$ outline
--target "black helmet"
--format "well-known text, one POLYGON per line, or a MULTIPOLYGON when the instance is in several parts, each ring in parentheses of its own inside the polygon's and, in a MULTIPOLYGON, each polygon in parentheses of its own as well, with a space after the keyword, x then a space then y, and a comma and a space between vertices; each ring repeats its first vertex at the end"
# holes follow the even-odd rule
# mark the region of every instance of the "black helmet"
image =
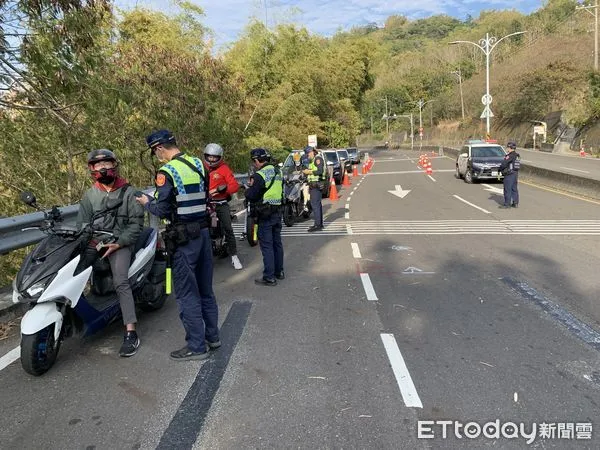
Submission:
POLYGON ((97 149, 88 153, 87 157, 87 161, 88 165, 96 163, 100 161, 114 161, 116 164, 118 161, 115 154, 111 151, 107 149, 97 149))
POLYGON ((163 129, 154 132, 147 136, 146 141, 149 148, 152 149, 157 146, 163 144, 169 143, 175 145, 176 145, 176 140, 173 134, 169 130, 163 129))
POLYGON ((266 149, 262 148, 254 148, 256 149, 252 149, 250 155, 252 160, 257 160, 262 163, 268 161, 272 158, 270 154, 266 149))
POLYGON ((315 150, 316 149, 312 146, 309 145, 304 148, 304 153, 307 154, 311 152, 314 152, 315 150))
POLYGON ((515 142, 514 141, 510 141, 507 143, 507 147, 512 149, 516 149, 517 146, 515 142))

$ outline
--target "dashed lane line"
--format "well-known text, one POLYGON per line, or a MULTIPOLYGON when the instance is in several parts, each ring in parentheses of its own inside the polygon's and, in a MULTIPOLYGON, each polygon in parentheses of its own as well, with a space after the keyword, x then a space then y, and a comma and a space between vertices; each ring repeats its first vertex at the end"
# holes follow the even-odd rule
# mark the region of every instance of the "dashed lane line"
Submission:
POLYGON ((436 182, 436 179, 434 178, 430 175, 427 176, 434 182, 436 182))
POLYGON ((381 338, 387 354, 404 402, 407 407, 423 408, 422 403, 417 391, 393 334, 382 333, 381 338))
POLYGON ((452 196, 454 197, 462 202, 471 206, 487 214, 491 214, 492 213, 466 200, 455 194, 455 195, 452 196))
POLYGON ((0 371, 2 370, 20 358, 20 347, 17 347, 12 350, 0 358, 0 371))
POLYGON ((378 299, 371 281, 369 275, 366 273, 360 273, 361 280, 367 297, 367 300, 372 301, 377 301, 378 299))
POLYGON ((353 257, 357 259, 361 259, 362 258, 361 253, 359 247, 357 243, 351 243, 352 250, 353 254, 353 257))

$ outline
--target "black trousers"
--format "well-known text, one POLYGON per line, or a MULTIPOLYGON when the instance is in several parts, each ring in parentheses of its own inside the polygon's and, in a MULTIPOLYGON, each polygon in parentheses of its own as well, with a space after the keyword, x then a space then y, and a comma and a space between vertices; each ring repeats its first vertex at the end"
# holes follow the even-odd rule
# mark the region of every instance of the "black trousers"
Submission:
POLYGON ((216 210, 217 216, 221 224, 222 229, 225 235, 226 242, 226 246, 229 256, 232 256, 237 254, 236 242, 234 232, 232 226, 231 216, 231 212, 230 207, 228 203, 216 204, 216 210))

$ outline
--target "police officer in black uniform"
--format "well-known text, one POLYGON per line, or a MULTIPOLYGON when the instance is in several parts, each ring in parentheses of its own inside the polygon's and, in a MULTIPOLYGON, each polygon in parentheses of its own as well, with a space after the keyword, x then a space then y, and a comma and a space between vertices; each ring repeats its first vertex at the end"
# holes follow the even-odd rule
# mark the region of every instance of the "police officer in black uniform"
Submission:
POLYGON ((308 228, 308 232, 313 232, 323 230, 322 191, 324 187, 323 183, 326 178, 326 169, 324 161, 322 157, 318 155, 314 147, 308 145, 304 150, 308 158, 309 163, 307 169, 303 170, 303 173, 307 175, 307 179, 310 190, 310 201, 314 216, 314 225, 308 228))
POLYGON ((281 280, 285 278, 283 267, 284 254, 281 236, 282 224, 282 217, 281 208, 283 196, 283 179, 280 169, 271 162, 271 155, 264 148, 256 148, 251 151, 251 158, 256 169, 249 181, 249 186, 244 195, 251 206, 251 212, 258 220, 258 239, 263 259, 263 277, 254 281, 258 285, 273 286, 277 285, 277 279, 281 280))
POLYGON ((218 308, 212 286, 213 269, 212 260, 212 245, 208 227, 206 204, 208 196, 208 176, 200 159, 182 153, 177 146, 175 138, 169 130, 160 130, 149 135, 145 140, 153 155, 166 164, 160 168, 156 178, 156 200, 142 194, 137 200, 149 213, 170 221, 166 228, 165 239, 169 250, 174 248, 173 261, 174 288, 182 322, 185 330, 187 346, 170 353, 170 358, 177 361, 200 360, 208 358, 210 350, 220 347, 218 323, 218 308))
POLYGON ((516 151, 516 143, 513 141, 508 141, 507 146, 509 153, 504 158, 500 166, 500 170, 504 177, 503 181, 504 187, 504 204, 498 207, 504 209, 512 207, 517 208, 519 203, 518 182, 518 172, 520 168, 520 156, 516 151))

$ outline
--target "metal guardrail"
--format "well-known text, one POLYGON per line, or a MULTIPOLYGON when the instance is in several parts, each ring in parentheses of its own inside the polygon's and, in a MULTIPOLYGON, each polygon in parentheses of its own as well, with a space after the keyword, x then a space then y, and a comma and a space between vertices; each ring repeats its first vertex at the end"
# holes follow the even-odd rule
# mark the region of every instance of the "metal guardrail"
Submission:
MULTIPOLYGON (((39 212, 4 218, 0 218, 0 255, 35 244, 44 238, 44 233, 38 230, 22 230, 25 228, 36 226, 42 222, 44 218, 44 214, 40 212, 39 212)), ((74 224, 77 216, 79 205, 75 204, 58 208, 61 212, 64 222, 68 224, 74 224)), ((248 174, 235 174, 235 178, 241 184, 245 184, 248 178, 248 174)), ((155 190, 151 186, 143 191, 151 194, 155 190)))

